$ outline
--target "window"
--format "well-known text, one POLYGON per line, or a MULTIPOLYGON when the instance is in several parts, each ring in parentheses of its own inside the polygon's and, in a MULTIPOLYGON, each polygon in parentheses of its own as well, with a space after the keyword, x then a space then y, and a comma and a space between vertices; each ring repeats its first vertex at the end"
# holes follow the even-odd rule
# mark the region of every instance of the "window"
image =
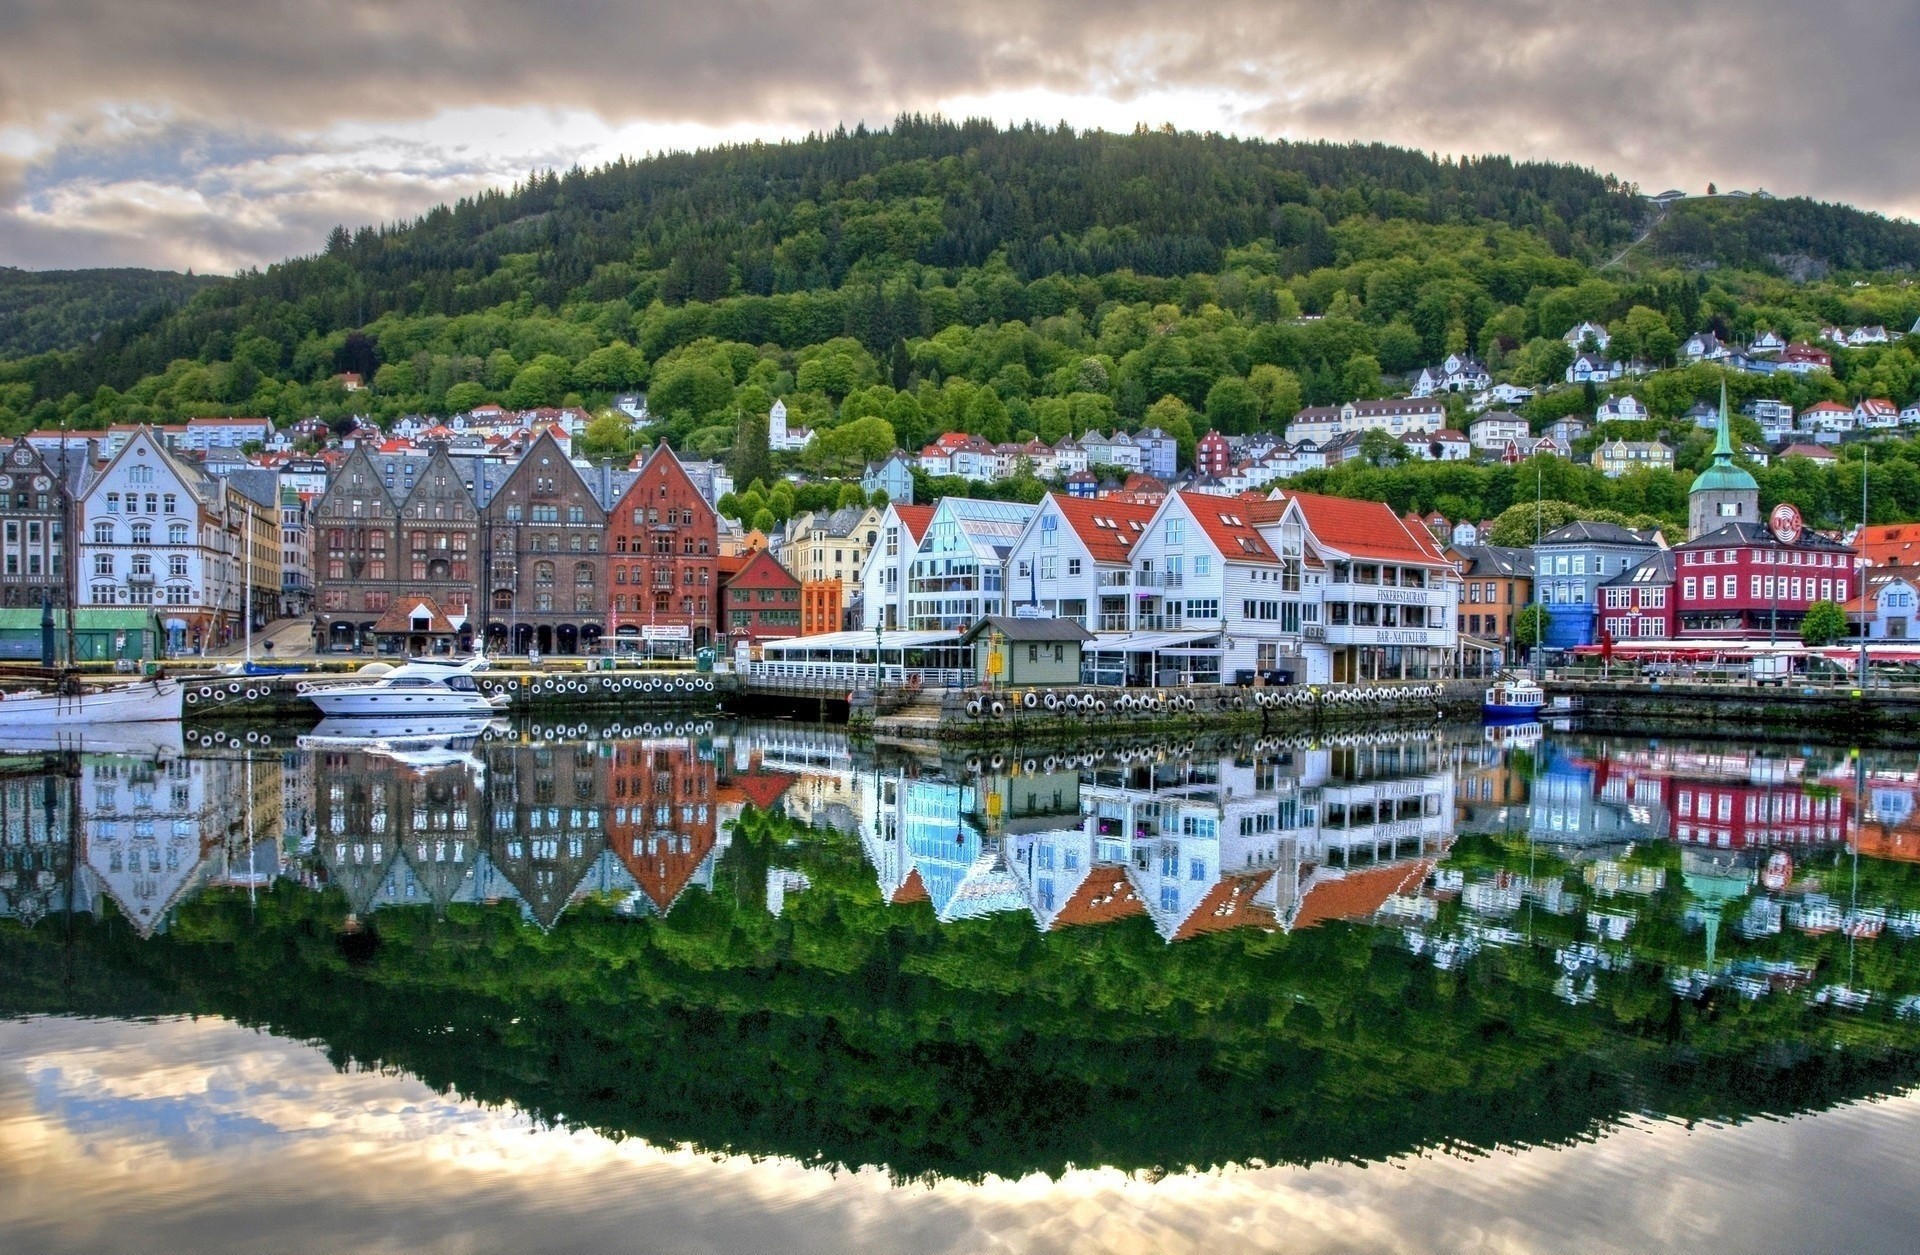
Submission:
POLYGON ((1176 517, 1167 519, 1165 528, 1164 543, 1170 546, 1177 546, 1183 544, 1183 520, 1176 517))
POLYGON ((1683 585, 1683 596, 1686 600, 1691 601, 1695 599, 1697 595, 1697 582, 1695 578, 1689 577, 1684 580, 1683 585))
POLYGON ((1730 575, 1723 578, 1723 596, 1727 599, 1736 599, 1738 583, 1737 576, 1730 575))
POLYGON ((1082 560, 1078 558, 1069 558, 1067 566, 1068 576, 1071 578, 1080 576, 1082 572, 1082 560))
POLYGON ((187 560, 184 555, 175 554, 169 556, 168 563, 170 577, 183 578, 188 575, 187 560))
POLYGON ((131 539, 133 544, 140 545, 150 545, 152 541, 152 529, 151 524, 144 522, 139 522, 132 525, 131 530, 131 539))
POLYGON ((94 575, 99 576, 111 577, 114 573, 114 556, 110 554, 96 554, 94 558, 94 575))
MULTIPOLYGON (((183 545, 189 543, 189 530, 187 525, 183 523, 174 523, 169 525, 168 544, 183 545)), ((342 533, 336 529, 330 534, 334 537, 339 537, 342 533)), ((337 539, 334 543, 334 547, 340 547, 337 539)))
POLYGON ((113 524, 109 522, 99 522, 94 525, 93 532, 93 543, 98 544, 112 544, 114 539, 114 531, 113 524))

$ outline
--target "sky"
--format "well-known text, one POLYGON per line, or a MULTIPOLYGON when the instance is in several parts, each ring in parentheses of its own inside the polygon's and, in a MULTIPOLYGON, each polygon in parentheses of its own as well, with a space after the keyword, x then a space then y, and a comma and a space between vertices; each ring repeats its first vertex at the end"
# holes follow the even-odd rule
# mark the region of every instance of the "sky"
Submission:
POLYGON ((1581 163, 1655 190, 1759 187, 1920 218, 1920 4, 1906 0, 1302 0, 890 0, 541 0, 0 0, 0 264, 36 269, 128 264, 227 272, 317 250, 331 227, 403 220, 436 203, 547 168, 888 120, 906 110, 1127 131, 1139 123, 1257 136, 1387 142, 1450 155, 1493 153, 1581 163))

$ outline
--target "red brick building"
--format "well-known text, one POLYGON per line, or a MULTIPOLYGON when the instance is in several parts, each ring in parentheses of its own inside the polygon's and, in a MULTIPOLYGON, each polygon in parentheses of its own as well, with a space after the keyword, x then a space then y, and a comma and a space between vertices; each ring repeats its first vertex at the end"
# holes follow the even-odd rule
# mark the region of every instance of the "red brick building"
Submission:
POLYGON ((1767 638, 1771 633, 1785 640, 1797 636, 1809 605, 1824 600, 1844 604, 1857 593, 1858 554, 1843 545, 1808 531, 1792 544, 1780 541, 1768 528, 1756 523, 1732 523, 1674 547, 1676 602, 1675 638, 1767 638))
POLYGON ((842 581, 837 578, 803 582, 801 589, 801 635, 820 635, 842 630, 842 581))
POLYGON ((606 783, 609 814, 607 829, 610 847, 646 897, 663 916, 715 850, 718 827, 714 766, 701 760, 690 741, 629 741, 616 747, 606 783))
POLYGON ((1195 454, 1196 470, 1200 475, 1222 478, 1231 471, 1233 463, 1232 449, 1226 438, 1217 431, 1209 431, 1197 442, 1195 454))
POLYGON ((761 550, 748 557, 738 572, 730 577, 723 586, 722 619, 720 626, 729 644, 742 640, 757 645, 767 640, 801 636, 801 583, 767 551, 761 550))
POLYGON ((1673 590, 1676 555, 1671 549, 1655 553, 1636 566, 1602 583, 1598 588, 1600 632, 1618 643, 1638 639, 1672 639, 1678 605, 1673 590))
POLYGON ((685 639, 692 648, 706 647, 713 638, 714 600, 719 593, 717 516, 664 441, 656 447, 609 515, 610 617, 616 636, 685 639))

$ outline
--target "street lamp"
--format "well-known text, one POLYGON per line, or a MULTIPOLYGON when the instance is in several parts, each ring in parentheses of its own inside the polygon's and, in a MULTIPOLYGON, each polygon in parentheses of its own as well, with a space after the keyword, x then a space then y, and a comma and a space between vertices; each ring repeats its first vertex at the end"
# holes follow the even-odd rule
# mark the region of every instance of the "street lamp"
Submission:
POLYGON ((876 649, 876 678, 875 687, 876 697, 884 688, 885 671, 883 655, 884 633, 884 624, 880 619, 876 619, 875 629, 876 649))

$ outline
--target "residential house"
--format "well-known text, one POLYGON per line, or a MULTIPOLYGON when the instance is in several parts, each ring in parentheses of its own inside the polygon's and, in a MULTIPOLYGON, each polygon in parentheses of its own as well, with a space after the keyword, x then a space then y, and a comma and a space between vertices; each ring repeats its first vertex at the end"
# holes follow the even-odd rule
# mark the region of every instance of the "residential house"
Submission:
POLYGON ((1499 383, 1469 399, 1468 410, 1477 410, 1495 406, 1506 409, 1522 404, 1535 395, 1535 389, 1509 383, 1499 383))
POLYGON ((1477 544, 1471 540, 1452 544, 1446 554, 1455 564, 1462 582, 1457 614, 1457 629, 1460 635, 1507 642, 1512 636, 1514 618, 1532 599, 1534 553, 1531 549, 1477 544))
POLYGON ((909 570, 936 508, 931 505, 915 505, 895 502, 889 505, 881 515, 878 528, 880 537, 878 545, 871 548, 860 574, 861 589, 862 627, 868 629, 878 626, 894 629, 903 628, 907 621, 905 593, 909 583, 909 570))
POLYGON ((1449 540, 1450 546, 1457 549, 1464 546, 1472 546, 1480 543, 1482 534, 1480 527, 1471 521, 1463 519, 1453 525, 1449 540))
POLYGON ((1845 607, 1853 635, 1857 638, 1863 635, 1872 640, 1908 640, 1920 635, 1920 583, 1920 573, 1909 568, 1902 572, 1869 570, 1866 574, 1864 591, 1846 602, 1845 607))
POLYGON ((618 638, 639 638, 653 649, 699 649, 711 644, 720 584, 718 515, 665 440, 657 444, 637 472, 623 478, 608 515, 607 585, 610 590, 608 629, 618 638))
POLYGON ((717 626, 724 639, 734 645, 759 646, 767 641, 801 635, 801 583, 766 550, 759 551, 746 558, 742 566, 722 581, 721 603, 724 620, 717 626))
POLYGON ((1506 449, 1510 443, 1530 439, 1531 433, 1528 420, 1509 412, 1495 411, 1475 420, 1469 427, 1469 439, 1473 448, 1488 453, 1498 453, 1506 449))
POLYGON ((1891 401, 1883 398, 1866 398, 1857 402, 1853 409, 1856 425, 1860 430, 1892 430, 1900 426, 1901 420, 1899 408, 1891 401))
POLYGON ((1132 630, 1133 556, 1145 529, 1158 511, 1158 505, 1104 499, 1091 501, 1054 493, 1043 500, 1010 551, 1012 576, 1008 602, 1015 611, 1071 620, 1092 631, 1115 632, 1132 630))
POLYGON ((782 400, 775 400, 769 412, 769 449, 774 452, 803 450, 812 442, 814 435, 812 430, 802 427, 789 427, 787 410, 782 400))
POLYGON ((151 606, 167 632, 169 648, 177 652, 226 643, 242 631, 243 550, 253 532, 254 513, 266 515, 265 544, 273 560, 273 589, 278 588, 277 518, 272 510, 256 510, 251 501, 168 450, 153 431, 139 427, 87 484, 74 510, 81 567, 74 579, 87 581, 85 600, 95 606, 151 606))
POLYGON ((1491 386, 1491 376, 1485 365, 1477 359, 1465 354, 1451 354, 1438 365, 1423 368, 1416 374, 1411 391, 1415 398, 1429 397, 1442 392, 1480 392, 1491 386))
POLYGON ((1805 408, 1800 414, 1799 422, 1802 429, 1817 433, 1843 433, 1853 431, 1857 424, 1857 415, 1853 408, 1831 401, 1819 401, 1805 408))
POLYGON ((1636 566, 1602 583, 1599 588, 1601 633, 1615 641, 1673 638, 1677 603, 1673 590, 1676 556, 1672 550, 1660 550, 1650 555, 1636 566))
POLYGON ((1801 457, 1822 465, 1829 465, 1837 461, 1837 456, 1832 450, 1816 444, 1796 443, 1789 445, 1780 451, 1780 458, 1801 457))
POLYGON ((1697 402, 1684 413, 1683 417, 1691 422, 1696 427, 1710 430, 1716 428, 1718 421, 1718 410, 1716 406, 1703 402, 1697 402))
POLYGON ((889 501, 911 504, 913 500, 912 464, 904 452, 897 450, 881 461, 868 464, 861 479, 861 490, 870 496, 876 492, 884 492, 889 501))
POLYGON ((1197 474, 1219 478, 1225 475, 1234 465, 1233 447, 1227 437, 1216 431, 1210 430, 1199 439, 1196 445, 1195 461, 1197 474))
POLYGON ((1008 555, 1037 506, 949 497, 940 500, 908 568, 905 625, 909 630, 964 630, 984 615, 1005 612, 1008 555))
POLYGON ((1164 481, 1173 478, 1178 469, 1178 440, 1159 428, 1150 428, 1134 435, 1134 441, 1140 450, 1141 467, 1143 471, 1164 481))
POLYGON ((1890 337, 1885 327, 1877 325, 1859 327, 1846 334, 1844 342, 1848 347, 1862 347, 1889 343, 1890 337))
POLYGON ((1611 339, 1605 327, 1591 321, 1582 321, 1564 334, 1562 339, 1578 352, 1590 348, 1602 352, 1608 348, 1611 339))
POLYGON ((1770 355, 1782 353, 1788 345, 1785 339, 1777 333, 1771 330, 1760 331, 1748 346, 1748 353, 1759 355, 1770 355))
POLYGON ((1400 437, 1400 442, 1408 457, 1422 460, 1445 461, 1468 460, 1472 454, 1472 446, 1468 436, 1456 430, 1445 429, 1430 433, 1408 433, 1400 437))
POLYGON ((1064 482, 1067 493, 1072 496, 1088 499, 1098 497, 1099 482, 1089 471, 1081 470, 1067 476, 1064 482))
POLYGON ((1308 407, 1298 412, 1287 426, 1287 437, 1292 440, 1312 440, 1317 444, 1324 444, 1342 435, 1378 430, 1397 438, 1408 434, 1437 432, 1446 425, 1446 409, 1441 401, 1419 398, 1391 398, 1371 401, 1351 401, 1339 406, 1308 407))
POLYGON ((1626 372, 1625 364, 1608 359, 1602 352, 1581 352, 1565 371, 1565 381, 1570 384, 1602 383, 1621 378, 1626 372))
POLYGON ((66 568, 66 535, 69 493, 83 492, 90 467, 86 448, 41 452, 24 438, 16 438, 7 450, 0 479, 0 522, 4 529, 4 549, 0 561, 0 605, 7 608, 68 607, 70 602, 66 568))
POLYGON ((843 592, 842 612, 851 608, 853 597, 861 590, 860 576, 878 541, 882 513, 877 507, 849 506, 830 511, 804 513, 789 522, 786 542, 779 553, 784 565, 805 583, 839 581, 843 592))
MULTIPOLYGON (((1278 522, 1288 510, 1287 504, 1182 491, 1167 495, 1132 547, 1129 629, 1136 633, 1188 633, 1184 640, 1167 636, 1143 640, 1138 648, 1098 645, 1100 652, 1118 648, 1125 652, 1127 677, 1133 682, 1157 681, 1167 672, 1196 679, 1231 679, 1237 670, 1269 672, 1282 669, 1282 655, 1296 661, 1288 669, 1300 674, 1302 605, 1310 599, 1304 580, 1304 526, 1296 519, 1281 533, 1266 534, 1262 525, 1278 522)), ((1400 525, 1388 507, 1380 506, 1398 529, 1400 525)))
POLYGON ((607 554, 602 540, 608 535, 608 509, 566 454, 552 428, 541 432, 483 504, 481 547, 487 597, 483 603, 488 641, 504 640, 507 651, 571 654, 592 647, 605 632, 607 554))
MULTIPOLYGON (((1316 612, 1302 608, 1302 651, 1308 661, 1306 681, 1315 683, 1420 678, 1444 674, 1460 645, 1456 621, 1461 581, 1455 566, 1424 526, 1408 524, 1383 503, 1309 494, 1290 494, 1278 528, 1265 529, 1279 538, 1280 590, 1284 593, 1292 576, 1293 525, 1297 521, 1304 529, 1307 591, 1323 602, 1316 612)), ((1241 620, 1230 625, 1235 640, 1264 618, 1273 583, 1270 578, 1243 592, 1241 620)), ((1279 610, 1286 627, 1285 601, 1279 610)))
POLYGON ((317 499, 303 492, 282 473, 280 477, 280 498, 281 557, 279 614, 283 617, 305 617, 312 611, 315 592, 313 549, 314 538, 309 505, 317 499))
POLYGON ((1643 403, 1631 393, 1607 397, 1595 411, 1595 424, 1615 421, 1643 421, 1649 417, 1649 412, 1643 403))
POLYGON ((1533 545, 1536 595, 1549 615, 1546 645, 1559 650, 1594 643, 1597 637, 1595 620, 1599 585, 1638 565, 1662 546, 1658 533, 1639 532, 1612 523, 1578 520, 1547 533, 1533 545))
POLYGON ((1591 425, 1587 420, 1576 415, 1568 415, 1553 421, 1545 430, 1545 435, 1568 447, 1588 433, 1591 425))
POLYGON ((1730 351, 1714 332, 1702 331, 1688 337, 1680 346, 1680 356, 1689 363, 1720 360, 1730 356, 1730 351))
POLYGON ((273 433, 273 423, 267 418, 196 418, 190 418, 176 447, 185 451, 204 453, 214 449, 239 449, 250 443, 264 445, 273 433))
POLYGON ((1795 412, 1791 404, 1775 399, 1758 399, 1743 406, 1743 412, 1754 419, 1760 425, 1763 436, 1771 443, 1785 439, 1794 427, 1795 412))
POLYGON ((1796 342, 1789 345, 1780 355, 1780 370, 1803 375, 1815 371, 1832 371, 1832 357, 1830 352, 1804 342, 1796 342))

